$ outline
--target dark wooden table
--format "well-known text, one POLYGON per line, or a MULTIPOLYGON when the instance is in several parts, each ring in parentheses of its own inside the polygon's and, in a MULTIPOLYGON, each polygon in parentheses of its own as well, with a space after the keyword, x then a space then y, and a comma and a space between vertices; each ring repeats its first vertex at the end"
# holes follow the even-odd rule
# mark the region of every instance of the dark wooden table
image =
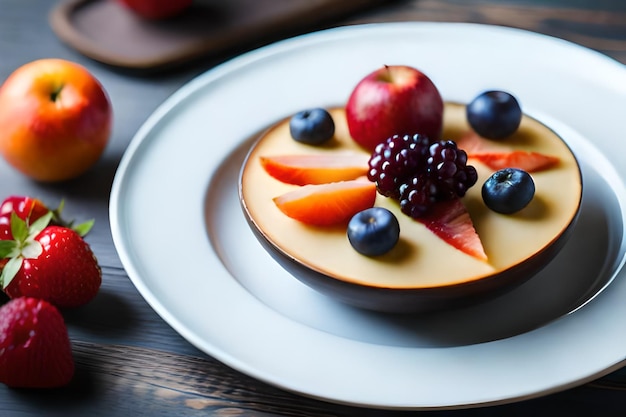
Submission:
MULTIPOLYGON (((39 184, 25 178, 0 161, 0 197, 16 194, 34 195, 53 205, 65 197, 68 215, 81 219, 96 218, 96 224, 88 239, 102 266, 104 275, 100 294, 92 303, 82 308, 64 313, 72 341, 77 368, 76 377, 67 388, 49 391, 12 390, 0 385, 0 415, 9 417, 32 416, 162 416, 239 415, 258 416, 281 415, 298 416, 401 415, 417 413, 368 410, 312 400, 277 389, 234 371, 194 348, 165 323, 148 305, 133 286, 123 268, 113 245, 108 218, 110 188, 119 160, 132 137, 141 124, 162 101, 194 76, 231 57, 257 45, 247 44, 169 71, 146 75, 116 69, 89 59, 59 41, 50 28, 47 16, 55 2, 43 0, 0 0, 0 82, 22 64, 39 58, 58 57, 82 63, 99 78, 111 96, 115 113, 115 124, 110 144, 100 162, 82 178, 61 184, 39 184)), ((392 21, 457 21, 486 23, 524 28, 570 40, 599 51, 626 64, 626 3, 621 0, 491 0, 414 0, 390 3, 336 20, 320 22, 316 28, 352 23, 392 21)), ((435 411, 433 416, 626 415, 626 371, 622 370, 586 385, 537 399, 495 407, 454 411, 435 411)), ((1 304, 7 299, 0 295, 1 304)))

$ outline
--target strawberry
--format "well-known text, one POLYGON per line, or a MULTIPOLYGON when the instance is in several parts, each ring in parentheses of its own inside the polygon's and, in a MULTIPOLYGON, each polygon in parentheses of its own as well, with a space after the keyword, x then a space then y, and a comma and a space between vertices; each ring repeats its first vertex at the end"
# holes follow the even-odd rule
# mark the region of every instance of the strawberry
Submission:
POLYGON ((45 215, 50 210, 41 200, 26 196, 17 196, 13 195, 6 198, 0 205, 0 217, 10 218, 11 212, 15 212, 19 217, 25 220, 30 217, 33 221, 45 215))
POLYGON ((306 185, 277 197, 273 199, 277 207, 285 214, 294 219, 307 224, 317 226, 330 226, 345 223, 355 214, 374 205, 376 197, 376 185, 364 179, 355 179, 324 184, 306 185))
POLYGON ((469 214, 461 200, 458 198, 452 200, 437 202, 433 208, 424 216, 418 219, 422 223, 431 231, 446 242, 456 248, 482 261, 486 261, 487 257, 478 234, 476 232, 469 214))
POLYGON ((46 214, 29 226, 13 212, 10 223, 14 240, 0 240, 0 258, 8 259, 0 275, 0 281, 5 292, 11 298, 25 296, 41 298, 50 302, 58 307, 75 307, 85 304, 96 296, 101 283, 101 270, 95 257, 89 246, 77 232, 72 229, 62 226, 48 225, 53 213, 46 214))
POLYGON ((46 301, 28 297, 21 297, 8 302, 0 308, 0 382, 12 387, 33 388, 49 388, 62 386, 68 384, 72 379, 75 367, 67 330, 62 316, 54 306, 46 301))
POLYGON ((40 200, 25 196, 10 196, 4 200, 0 206, 0 240, 9 240, 13 239, 10 227, 10 221, 11 213, 14 212, 18 215, 18 217, 24 220, 34 221, 48 213, 50 211, 40 200))
POLYGON ((286 155, 264 156, 260 157, 261 164, 267 173, 279 181, 295 185, 320 184, 354 179, 366 175, 368 168, 368 155, 363 153, 345 152, 344 153, 322 154, 306 154, 286 155))
POLYGON ((8 196, 0 205, 0 240, 13 240, 10 224, 11 213, 15 212, 19 218, 30 224, 50 212, 52 213, 51 224, 69 227, 75 230, 82 236, 86 235, 93 225, 93 220, 88 221, 77 225, 62 218, 62 213, 64 206, 63 200, 56 209, 52 210, 45 205, 41 200, 27 196, 8 196))

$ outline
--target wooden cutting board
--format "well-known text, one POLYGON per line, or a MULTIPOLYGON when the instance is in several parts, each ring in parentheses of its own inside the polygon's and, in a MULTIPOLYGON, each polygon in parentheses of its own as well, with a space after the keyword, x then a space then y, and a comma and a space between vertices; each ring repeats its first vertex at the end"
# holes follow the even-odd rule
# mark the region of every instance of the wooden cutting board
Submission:
POLYGON ((152 21, 141 18, 114 0, 63 0, 51 12, 49 19, 53 31, 64 42, 90 58, 114 66, 149 71, 177 65, 205 56, 237 48, 258 46, 276 39, 312 30, 331 20, 365 8, 385 0, 198 0, 183 14, 167 20, 152 21))

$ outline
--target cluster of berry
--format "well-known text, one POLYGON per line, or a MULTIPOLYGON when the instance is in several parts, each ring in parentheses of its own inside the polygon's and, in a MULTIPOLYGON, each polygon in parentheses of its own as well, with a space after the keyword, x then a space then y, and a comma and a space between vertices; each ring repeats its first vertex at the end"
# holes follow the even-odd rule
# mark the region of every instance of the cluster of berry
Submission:
POLYGON ((378 191, 383 195, 400 201, 401 211, 414 218, 423 217, 436 202, 464 196, 467 190, 476 183, 478 177, 475 168, 467 163, 467 154, 452 141, 439 141, 432 143, 424 135, 395 135, 376 146, 369 161, 368 179, 376 184, 378 191))

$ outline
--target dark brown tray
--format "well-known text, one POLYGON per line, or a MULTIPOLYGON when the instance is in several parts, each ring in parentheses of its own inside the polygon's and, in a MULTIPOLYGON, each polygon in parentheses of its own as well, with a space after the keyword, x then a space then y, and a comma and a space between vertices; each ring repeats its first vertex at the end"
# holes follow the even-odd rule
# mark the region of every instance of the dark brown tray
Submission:
POLYGON ((66 0, 61 2, 52 10, 49 18, 52 29, 61 40, 88 57, 110 65, 141 70, 151 70, 184 63, 201 57, 239 47, 250 45, 279 36, 287 36, 313 28, 321 23, 384 1, 383 0, 197 0, 185 13, 170 19, 159 21, 151 21, 141 18, 113 0, 66 0))

